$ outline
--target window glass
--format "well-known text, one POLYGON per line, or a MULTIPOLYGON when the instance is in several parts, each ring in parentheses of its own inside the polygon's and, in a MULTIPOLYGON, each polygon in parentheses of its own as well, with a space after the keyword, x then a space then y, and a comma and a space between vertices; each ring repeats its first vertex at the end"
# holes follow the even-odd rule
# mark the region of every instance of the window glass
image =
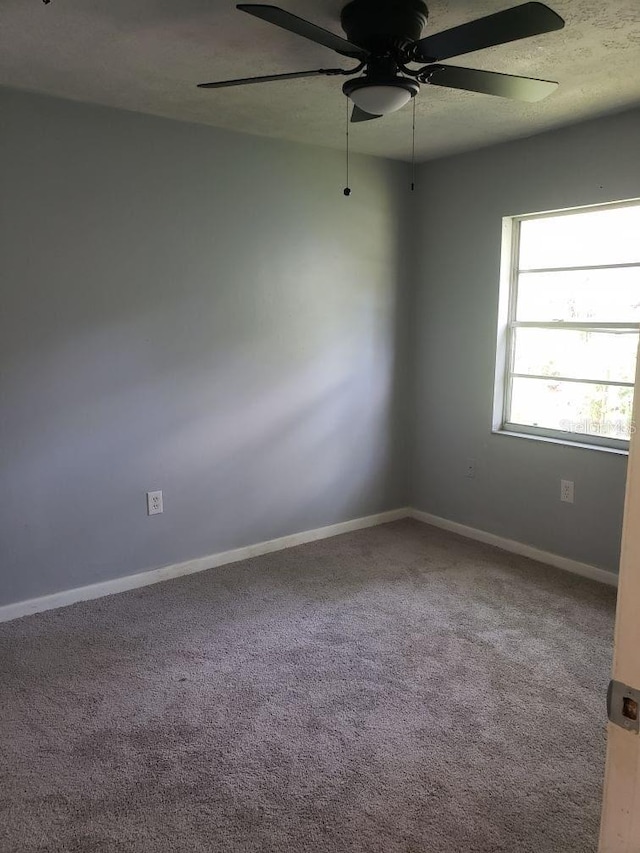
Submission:
POLYGON ((631 430, 631 416, 633 401, 633 389, 610 386, 515 377, 513 381, 511 404, 511 419, 514 424, 537 427, 570 433, 574 439, 579 441, 579 435, 629 440, 631 430))
POLYGON ((516 320, 545 322, 558 321, 572 322, 577 321, 640 322, 640 266, 599 270, 519 274, 516 320))
POLYGON ((514 373, 539 375, 553 377, 598 380, 604 382, 634 382, 638 339, 638 333, 545 329, 527 327, 516 329, 515 337, 514 373))
POLYGON ((597 209, 525 220, 521 222, 519 268, 523 270, 530 269, 635 263, 640 263, 640 206, 597 209))

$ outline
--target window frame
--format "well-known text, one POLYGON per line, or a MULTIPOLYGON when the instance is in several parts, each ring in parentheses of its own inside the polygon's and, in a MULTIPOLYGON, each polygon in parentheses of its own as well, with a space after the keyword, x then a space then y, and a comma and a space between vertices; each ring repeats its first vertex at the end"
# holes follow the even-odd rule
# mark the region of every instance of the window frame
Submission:
MULTIPOLYGON (((628 454, 629 440, 516 423, 509 420, 514 370, 516 332, 518 328, 540 328, 585 331, 596 329, 617 330, 640 334, 640 322, 619 322, 611 323, 560 321, 539 322, 533 321, 520 321, 516 319, 519 277, 521 273, 563 271, 575 271, 593 269, 640 268, 640 262, 527 270, 519 269, 520 245, 520 230, 522 222, 543 218, 548 219, 574 213, 628 207, 640 205, 639 198, 536 213, 503 217, 502 223, 502 242, 498 315, 498 334, 496 352, 496 368, 494 394, 493 433, 565 444, 623 454, 628 454)), ((635 388, 635 382, 598 382, 594 380, 580 380, 568 378, 568 381, 591 381, 597 384, 635 388)))

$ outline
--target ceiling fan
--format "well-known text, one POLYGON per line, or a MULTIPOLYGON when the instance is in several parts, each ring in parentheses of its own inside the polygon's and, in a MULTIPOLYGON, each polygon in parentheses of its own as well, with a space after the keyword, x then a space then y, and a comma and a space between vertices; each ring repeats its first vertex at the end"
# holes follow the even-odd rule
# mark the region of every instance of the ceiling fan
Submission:
POLYGON ((556 82, 439 64, 440 61, 482 49, 561 29, 564 25, 563 19, 541 2, 528 2, 421 39, 428 17, 428 7, 422 0, 352 0, 342 9, 341 22, 346 39, 275 6, 258 4, 239 4, 238 9, 330 49, 343 56, 357 61, 358 65, 353 69, 329 68, 199 84, 199 88, 210 89, 316 76, 358 76, 344 83, 343 92, 354 104, 351 121, 357 122, 376 119, 401 108, 419 93, 421 83, 533 102, 548 96, 558 86, 556 82))

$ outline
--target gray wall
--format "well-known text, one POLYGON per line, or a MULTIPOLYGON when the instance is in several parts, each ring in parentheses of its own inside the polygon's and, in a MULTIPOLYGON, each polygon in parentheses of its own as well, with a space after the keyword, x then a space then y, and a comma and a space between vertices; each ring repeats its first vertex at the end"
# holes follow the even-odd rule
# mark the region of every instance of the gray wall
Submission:
POLYGON ((409 196, 406 165, 357 156, 352 163, 354 196, 343 199, 343 155, 335 153, 0 89, 0 256, 2 299, 0 313, 0 605, 273 538, 406 504, 609 569, 617 569, 626 458, 607 453, 490 435, 502 216, 640 196, 638 111, 421 166, 416 196, 409 196), (165 515, 147 518, 144 497, 151 488, 165 491, 165 515), (576 481, 576 504, 558 501, 560 478, 576 481), (477 461, 476 479, 463 476, 469 457, 477 461))
POLYGON ((409 172, 405 165, 357 156, 352 165, 353 197, 343 198, 344 160, 342 153, 287 144, 5 90, 0 92, 1 269, 0 358, 0 550, 0 605, 393 508, 404 503, 401 381, 406 372, 397 357, 398 326, 403 326, 404 220, 409 172), (164 490, 165 515, 147 518, 145 491, 164 490))
POLYGON ((626 456, 491 434, 502 217, 640 196, 640 112, 634 111, 512 143, 426 164, 419 172, 420 194, 416 210, 416 242, 418 246, 413 331, 415 347, 412 503, 419 509, 601 567, 617 571, 626 470, 626 456), (575 480, 576 497, 574 506, 559 502, 559 479, 575 480), (468 458, 477 459, 476 479, 464 477, 468 458))

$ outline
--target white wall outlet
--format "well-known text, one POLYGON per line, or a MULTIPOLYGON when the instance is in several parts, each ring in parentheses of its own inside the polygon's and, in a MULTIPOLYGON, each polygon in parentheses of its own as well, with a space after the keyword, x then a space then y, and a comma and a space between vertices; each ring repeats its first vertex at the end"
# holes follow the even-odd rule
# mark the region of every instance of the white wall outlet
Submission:
POLYGON ((574 482, 567 480, 561 480, 560 487, 560 500, 563 502, 574 503, 574 482))
POLYGON ((151 492, 147 492, 147 511, 149 516, 163 513, 163 495, 162 491, 153 491, 151 492))
POLYGON ((476 463, 475 459, 468 459, 466 465, 466 469, 465 476, 468 478, 475 478, 476 474, 476 463))

